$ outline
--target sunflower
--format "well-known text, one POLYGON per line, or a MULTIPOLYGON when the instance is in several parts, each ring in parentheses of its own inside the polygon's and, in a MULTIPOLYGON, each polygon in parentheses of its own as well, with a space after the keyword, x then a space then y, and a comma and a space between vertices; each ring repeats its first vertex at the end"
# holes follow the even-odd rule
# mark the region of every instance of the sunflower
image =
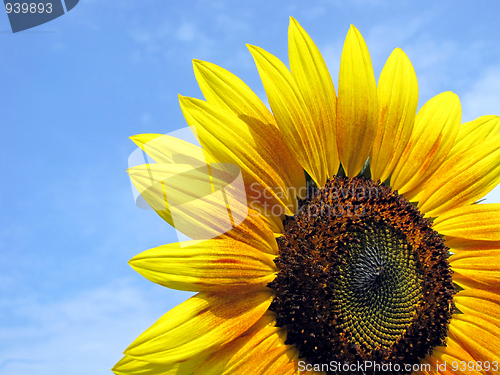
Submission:
POLYGON ((433 97, 417 113, 418 87, 414 69, 401 48, 392 51, 376 84, 369 53, 361 34, 354 26, 349 29, 342 52, 337 94, 323 58, 313 41, 295 19, 291 19, 289 34, 289 70, 280 60, 257 46, 249 46, 265 88, 272 113, 240 79, 220 67, 203 61, 194 61, 194 71, 206 101, 180 96, 180 105, 189 125, 193 126, 202 149, 170 136, 144 133, 131 139, 157 162, 130 168, 130 177, 147 202, 168 222, 194 240, 152 248, 134 257, 129 264, 145 278, 167 287, 199 293, 165 314, 126 349, 124 358, 112 369, 117 374, 165 375, 250 374, 274 375, 295 374, 498 374, 500 363, 500 204, 477 204, 500 180, 500 118, 487 115, 462 125, 459 97, 449 91, 433 97), (226 190, 222 211, 212 193, 223 190, 240 172, 243 187, 226 190), (233 197, 242 188, 247 194, 244 204, 233 197), (208 162, 209 177, 201 170, 208 162))

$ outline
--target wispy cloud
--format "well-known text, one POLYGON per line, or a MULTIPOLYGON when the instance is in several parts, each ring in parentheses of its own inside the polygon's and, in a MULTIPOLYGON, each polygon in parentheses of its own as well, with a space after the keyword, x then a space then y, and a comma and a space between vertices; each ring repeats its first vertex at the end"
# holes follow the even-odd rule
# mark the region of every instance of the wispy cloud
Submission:
POLYGON ((483 115, 500 115, 500 65, 496 65, 485 69, 482 75, 463 96, 462 102, 463 116, 463 121, 469 121, 483 115))
POLYGON ((31 296, 21 296, 13 300, 0 300, 1 311, 7 311, 17 316, 21 323, 1 330, 0 372, 4 375, 67 375, 110 374, 109 370, 121 357, 121 353, 136 337, 169 309, 189 297, 190 294, 170 291, 154 285, 148 286, 142 284, 137 277, 116 280, 104 286, 83 292, 65 300, 54 302, 38 301, 31 296))

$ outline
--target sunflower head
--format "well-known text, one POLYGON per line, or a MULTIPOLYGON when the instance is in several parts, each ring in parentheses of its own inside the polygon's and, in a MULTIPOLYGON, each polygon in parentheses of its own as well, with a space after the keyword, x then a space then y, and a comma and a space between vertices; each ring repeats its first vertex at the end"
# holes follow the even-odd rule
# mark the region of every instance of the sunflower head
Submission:
POLYGON ((418 85, 413 67, 402 49, 394 49, 376 82, 367 46, 358 30, 351 25, 343 47, 337 92, 318 48, 294 18, 289 27, 289 68, 273 55, 258 47, 249 46, 262 80, 270 106, 270 111, 250 88, 230 72, 208 62, 194 61, 195 74, 206 101, 180 96, 181 109, 202 147, 188 145, 175 138, 148 134, 135 137, 134 141, 158 163, 134 167, 129 170, 133 183, 159 215, 185 235, 198 240, 165 245, 138 254, 129 264, 146 278, 170 288, 198 292, 195 296, 167 313, 130 345, 123 359, 113 368, 116 374, 168 375, 215 375, 238 374, 275 375, 308 374, 436 374, 498 374, 500 346, 500 205, 476 203, 500 182, 500 122, 497 116, 485 116, 461 125, 460 100, 450 91, 431 98, 417 113, 418 85), (244 204, 238 197, 242 191, 246 197, 244 204))
POLYGON ((443 240, 431 227, 433 222, 423 218, 419 211, 402 196, 385 186, 363 177, 334 177, 321 189, 314 189, 311 198, 304 202, 298 214, 284 221, 285 234, 277 239, 280 252, 275 261, 280 271, 269 286, 277 292, 270 309, 277 313, 277 325, 286 327, 288 334, 287 343, 295 345, 303 356, 313 363, 326 363, 333 361, 354 363, 370 361, 403 365, 416 363, 438 345, 444 345, 448 326, 452 313, 454 288, 448 263, 448 252, 443 240))

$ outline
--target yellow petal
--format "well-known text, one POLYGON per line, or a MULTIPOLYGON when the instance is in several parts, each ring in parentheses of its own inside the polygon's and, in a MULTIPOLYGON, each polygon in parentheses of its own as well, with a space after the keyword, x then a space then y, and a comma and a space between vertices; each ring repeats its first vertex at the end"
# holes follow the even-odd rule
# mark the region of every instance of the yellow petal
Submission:
POLYGON ((295 79, 285 65, 273 55, 256 46, 248 46, 257 66, 262 81, 272 110, 278 125, 288 145, 303 167, 320 187, 326 182, 327 170, 326 152, 323 148, 323 135, 311 117, 295 79))
POLYGON ((475 204, 448 211, 438 217, 434 221, 434 229, 444 235, 472 240, 491 241, 500 241, 500 204, 475 204))
POLYGON ((207 350, 212 352, 220 346, 228 343, 237 338, 260 319, 268 308, 272 299, 272 292, 260 292, 241 295, 221 295, 200 293, 171 310, 135 340, 126 350, 125 354, 139 360, 156 363, 169 364, 184 361, 207 350))
POLYGON ((459 292, 454 298, 454 302, 456 306, 462 313, 479 317, 485 319, 499 327, 500 327, 500 295, 489 291, 478 289, 466 289, 459 292))
MULTIPOLYGON (((241 368, 245 366, 247 362, 252 362, 259 359, 270 350, 276 347, 283 346, 284 344, 286 333, 282 328, 275 327, 275 316, 269 321, 270 315, 266 315, 250 329, 250 333, 246 332, 244 335, 224 346, 219 350, 211 355, 209 359, 204 362, 202 366, 195 371, 193 375, 215 375, 246 374, 241 368)), ((250 373, 258 373, 255 369, 250 373)))
POLYGON ((215 161, 210 158, 208 154, 204 153, 202 148, 193 144, 169 135, 155 134, 140 134, 129 138, 157 163, 171 163, 192 165, 194 167, 204 166, 208 163, 212 163, 215 161))
POLYGON ((430 366, 430 371, 423 373, 449 375, 458 375, 480 374, 482 373, 473 369, 469 370, 470 369, 463 370, 463 361, 473 361, 474 359, 469 353, 459 346, 457 347, 449 347, 440 346, 435 348, 431 356, 427 355, 425 360, 430 366))
POLYGON ((344 44, 340 67, 337 107, 337 144, 341 163, 349 177, 354 177, 361 171, 369 155, 377 129, 377 93, 376 84, 369 52, 364 40, 359 31, 351 24, 344 44))
POLYGON ((441 215, 449 210, 474 203, 493 189, 500 180, 500 144, 500 136, 494 136, 467 150, 458 153, 446 161, 426 183, 421 193, 418 208, 428 216, 435 217, 441 215))
POLYGON ((461 251, 474 251, 491 250, 500 249, 500 241, 483 241, 469 240, 459 237, 445 236, 445 241, 446 245, 451 249, 451 251, 455 253, 461 251))
POLYGON ((372 179, 384 181, 388 179, 399 160, 409 141, 414 125, 418 102, 418 86, 416 74, 407 56, 401 49, 397 48, 392 53, 388 59, 381 73, 377 87, 378 105, 378 126, 370 158, 370 164, 372 179))
POLYGON ((277 210, 269 213, 277 222, 286 214, 295 214, 297 207, 297 189, 289 184, 275 169, 276 165, 272 158, 276 156, 272 149, 272 141, 261 143, 262 137, 256 137, 252 129, 244 122, 230 112, 223 111, 218 107, 193 98, 181 97, 180 101, 182 110, 196 127, 202 146, 220 163, 234 163, 241 168, 245 182, 252 192, 248 191, 248 197, 257 196, 253 200, 266 203, 273 207, 277 206, 277 210))
POLYGON ((249 213, 247 194, 239 168, 235 165, 219 164, 213 164, 195 168, 188 164, 160 164, 156 163, 137 166, 129 169, 130 178, 138 190, 148 203, 160 214, 169 215, 165 219, 179 231, 192 239, 201 240, 213 238, 229 231, 243 222, 249 213))
POLYGON ((276 123, 275 119, 267 108, 253 91, 240 79, 228 71, 214 64, 206 62, 194 60, 194 69, 197 80, 208 103, 218 106, 224 110, 231 112, 247 125, 252 137, 259 146, 257 151, 261 151, 272 169, 282 178, 288 187, 292 187, 298 190, 305 186, 305 177, 302 167, 287 145, 276 123))
MULTIPOLYGON (((473 357, 475 362, 488 362, 493 365, 493 361, 500 361, 500 328, 484 319, 478 317, 465 314, 457 314, 452 317, 449 329, 449 334, 473 357)), ((498 366, 496 372, 491 365, 489 370, 484 371, 487 374, 498 374, 498 366)))
MULTIPOLYGON (((273 362, 268 364, 264 369, 261 375, 266 375, 285 374, 289 373, 294 374, 297 368, 297 364, 294 358, 298 357, 298 352, 295 348, 295 350, 286 350, 284 354, 273 360, 273 362)), ((290 349, 290 346, 287 348, 290 349)))
MULTIPOLYGON (((136 271, 151 281, 170 288, 189 291, 195 291, 231 293, 247 293, 265 289, 267 284, 275 278, 276 267, 273 261, 275 257, 247 244, 228 238, 217 238, 205 241, 190 241, 182 247, 177 243, 162 246, 148 250, 132 258, 129 263, 136 271)), ((262 249, 269 253, 271 249, 262 249)))
POLYGON ((464 288, 477 288, 491 290, 500 290, 500 250, 488 250, 486 251, 461 251, 451 256, 449 260, 451 266, 454 272, 453 277, 453 281, 464 288))
POLYGON ((320 140, 322 144, 318 145, 326 155, 326 161, 328 166, 326 169, 327 173, 326 178, 330 178, 336 174, 339 168, 339 160, 337 148, 335 132, 336 114, 336 92, 329 72, 322 56, 318 48, 306 32, 295 19, 291 18, 290 23, 288 36, 289 42, 289 59, 292 76, 296 83, 305 103, 305 107, 309 112, 315 127, 321 136, 320 140))
POLYGON ((473 121, 465 123, 461 125, 454 144, 448 156, 449 158, 457 153, 468 149, 493 136, 498 135, 500 130, 500 119, 498 116, 486 115, 487 116, 482 116, 473 121))
MULTIPOLYGON (((281 362, 284 358, 284 361, 293 356, 298 351, 294 346, 286 345, 281 344, 276 347, 257 357, 252 357, 241 366, 239 374, 263 374, 266 369, 276 362, 281 362)), ((280 374, 280 372, 276 372, 276 374, 280 374)))
POLYGON ((275 234, 278 230, 277 227, 273 234, 271 223, 257 211, 256 211, 249 207, 247 216, 242 223, 229 231, 218 237, 221 238, 230 238, 249 245, 262 251, 267 252, 273 255, 276 255, 278 251, 275 234))
POLYGON ((201 354, 186 361, 170 364, 163 364, 153 363, 137 360, 129 356, 125 356, 113 367, 112 371, 117 375, 189 375, 201 365, 206 360, 207 356, 206 354, 201 354))
POLYGON ((233 113, 239 118, 247 116, 259 121, 266 129, 270 127, 278 128, 274 118, 262 101, 258 97, 244 82, 232 73, 217 65, 207 62, 199 60, 193 60, 193 64, 195 75, 201 90, 207 102, 220 108, 233 113))
POLYGON ((454 93, 446 92, 436 96, 428 101, 417 114, 412 134, 410 140, 397 165, 391 178, 391 186, 402 194, 422 185, 442 164, 452 147, 460 125, 461 112, 460 101, 454 93))
MULTIPOLYGON (((128 170, 132 182, 145 202, 170 224, 182 232, 184 231, 175 221, 171 211, 172 205, 177 205, 175 214, 179 215, 179 205, 189 202, 189 207, 194 200, 202 200, 216 190, 227 192, 237 193, 235 179, 239 174, 239 169, 221 164, 213 164, 214 160, 204 153, 202 148, 168 135, 152 134, 142 134, 130 138, 154 160, 159 163, 136 165, 128 170), (229 183, 233 187, 226 187, 229 183), (212 163, 210 168, 207 163, 212 163)), ((236 215, 236 207, 233 207, 233 224, 238 224, 246 214, 246 197, 241 186, 240 201, 245 201, 245 205, 240 203, 242 216, 239 221, 236 215)), ((133 162, 145 162, 144 158, 141 153, 134 156, 133 162)), ((225 202, 219 199, 218 206, 226 210, 225 202)), ((217 199, 210 198, 213 204, 217 204, 217 199)), ((230 202, 235 206, 235 195, 230 202)))
MULTIPOLYGON (((455 140, 455 142, 446 159, 449 159, 461 152, 476 146, 486 140, 493 137, 498 136, 500 129, 500 118, 497 116, 486 115, 488 116, 482 116, 473 121, 461 124, 459 131, 455 140)), ((419 202, 424 194, 420 187, 409 192, 406 195, 411 197, 412 201, 419 202)))
POLYGON ((292 375, 299 374, 299 373, 296 369, 296 364, 292 362, 283 365, 280 361, 278 361, 270 365, 269 369, 266 369, 264 373, 261 375, 292 375))

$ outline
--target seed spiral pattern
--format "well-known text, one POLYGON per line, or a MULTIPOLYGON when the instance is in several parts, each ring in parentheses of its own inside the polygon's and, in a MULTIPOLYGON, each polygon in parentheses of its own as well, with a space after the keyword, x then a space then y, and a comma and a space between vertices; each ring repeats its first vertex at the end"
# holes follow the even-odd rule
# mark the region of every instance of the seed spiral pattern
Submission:
POLYGON ((276 296, 269 308, 277 314, 277 325, 287 329, 287 344, 296 345, 302 358, 314 364, 334 361, 349 363, 369 361, 390 364, 392 369, 388 374, 405 374, 403 366, 415 364, 435 347, 443 344, 454 307, 452 298, 455 292, 448 263, 448 250, 439 234, 432 229, 432 221, 423 218, 419 211, 401 195, 380 183, 361 177, 351 179, 335 176, 321 189, 313 189, 307 199, 302 201, 299 213, 292 217, 287 217, 284 222, 285 234, 277 239, 279 253, 275 261, 279 270, 275 280, 267 286, 276 290, 276 296))
POLYGON ((413 250, 406 242, 403 236, 388 227, 377 226, 373 225, 350 230, 356 240, 347 244, 343 263, 339 265, 339 272, 341 276, 335 284, 335 288, 338 292, 338 298, 334 299, 334 303, 340 307, 340 319, 344 322, 341 326, 353 337, 353 341, 357 344, 363 344, 370 347, 390 347, 404 332, 412 320, 418 303, 422 296, 423 275, 413 250))

